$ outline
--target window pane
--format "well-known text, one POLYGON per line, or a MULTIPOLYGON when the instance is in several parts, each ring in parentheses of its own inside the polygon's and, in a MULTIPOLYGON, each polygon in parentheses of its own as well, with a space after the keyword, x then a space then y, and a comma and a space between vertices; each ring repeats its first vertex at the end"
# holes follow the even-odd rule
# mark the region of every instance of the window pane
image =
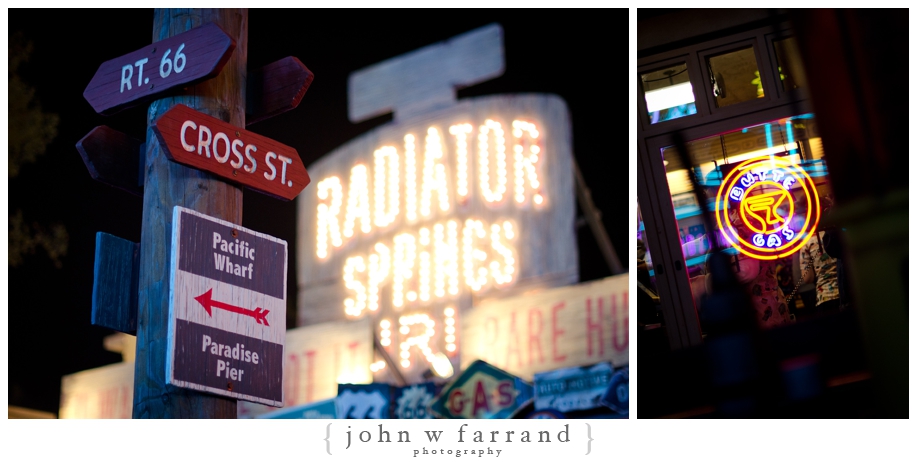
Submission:
POLYGON ((665 330, 660 301, 655 281, 656 277, 651 252, 646 241, 644 224, 638 200, 637 219, 637 260, 636 264, 637 288, 638 350, 639 354, 645 357, 668 351, 669 345, 665 330))
POLYGON ((651 124, 657 123, 682 117, 696 113, 695 99, 686 64, 683 63, 673 66, 641 75, 649 119, 651 124))
POLYGON ((716 244, 731 256, 742 282, 747 284, 753 300, 764 314, 769 307, 773 310, 767 319, 758 319, 764 328, 788 322, 790 314, 811 312, 813 297, 803 292, 815 289, 812 285, 800 287, 801 292, 789 307, 783 306, 786 316, 778 315, 781 300, 791 293, 805 265, 800 263, 801 254, 811 251, 808 246, 817 217, 833 195, 827 177, 828 173, 822 154, 820 136, 813 115, 807 114, 749 127, 715 136, 687 142, 690 165, 685 166, 674 146, 662 149, 668 182, 682 245, 682 251, 697 308, 703 324, 702 302, 710 286, 705 285, 707 256, 716 244), (702 203, 698 203, 689 175, 694 172, 703 190, 702 203), (729 194, 734 186, 742 190, 734 201, 729 194), (765 298, 772 306, 763 306, 765 298))
POLYGON ((777 58, 781 80, 785 91, 805 87, 806 85, 802 61, 799 52, 795 37, 774 41, 774 47, 777 58))
POLYGON ((709 57, 707 62, 712 81, 711 87, 717 107, 723 107, 742 102, 764 97, 764 93, 755 56, 753 47, 748 47, 740 50, 709 57))

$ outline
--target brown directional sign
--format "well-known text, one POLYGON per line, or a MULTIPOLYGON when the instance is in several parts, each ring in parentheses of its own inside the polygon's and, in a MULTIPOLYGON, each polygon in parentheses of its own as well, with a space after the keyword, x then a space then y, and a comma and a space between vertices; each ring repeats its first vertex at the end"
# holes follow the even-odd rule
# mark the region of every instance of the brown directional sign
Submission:
POLYGON ((143 184, 142 167, 140 159, 143 155, 142 147, 144 143, 126 134, 103 125, 96 127, 80 140, 76 146, 90 174, 93 179, 142 197, 143 184))
POLYGON ((237 127, 183 105, 179 104, 165 113, 153 124, 153 128, 168 157, 173 161, 214 174, 259 192, 285 200, 293 199, 309 184, 310 178, 296 150, 268 138, 237 127))
POLYGON ((166 358, 166 381, 173 385, 278 407, 283 405, 283 385, 287 267, 287 242, 177 205, 173 210, 171 252, 168 348, 166 358))
POLYGON ((290 110, 298 106, 314 78, 313 73, 297 58, 290 56, 267 65, 249 73, 247 85, 246 125, 250 125, 290 110))
POLYGON ((84 97, 98 114, 109 115, 134 105, 148 101, 173 88, 187 86, 217 76, 229 59, 236 45, 235 41, 214 23, 209 23, 183 33, 151 44, 133 52, 105 62, 100 66, 83 93, 84 97))

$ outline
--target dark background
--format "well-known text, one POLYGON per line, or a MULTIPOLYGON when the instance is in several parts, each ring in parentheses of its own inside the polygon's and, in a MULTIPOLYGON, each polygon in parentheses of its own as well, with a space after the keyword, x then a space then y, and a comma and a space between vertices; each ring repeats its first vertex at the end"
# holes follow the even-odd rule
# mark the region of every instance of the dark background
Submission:
MULTIPOLYGON (((572 119, 574 153, 619 258, 628 267, 630 180, 628 54, 628 10, 378 10, 294 10, 250 9, 248 67, 254 69, 287 56, 297 56, 316 76, 298 109, 252 125, 248 129, 296 148, 306 166, 354 137, 391 120, 390 114, 353 125, 347 118, 347 78, 350 72, 497 21, 503 26, 506 68, 504 76, 458 91, 458 99, 491 94, 533 92, 559 94, 568 104, 572 119)), ((114 331, 90 325, 95 235, 99 230, 139 243, 141 229, 142 199, 91 179, 74 145, 97 125, 107 125, 141 140, 145 136, 145 104, 108 117, 96 114, 81 95, 100 64, 151 43, 153 9, 99 10, 8 10, 10 38, 19 31, 35 46, 30 58, 20 69, 20 78, 33 87, 44 111, 60 115, 57 135, 37 162, 24 165, 17 177, 8 179, 9 213, 21 208, 26 223, 65 225, 70 243, 59 270, 40 247, 19 266, 8 268, 8 404, 58 413, 61 376, 120 361, 120 355, 103 350, 103 338, 114 331)), ((242 226, 289 241, 289 255, 296 256, 295 201, 285 202, 245 190, 242 226)), ((611 275, 588 225, 577 227, 581 281, 587 281, 611 275)), ((296 310, 295 282, 288 292, 288 310, 296 310)), ((290 261, 288 280, 296 282, 296 264, 290 261)))

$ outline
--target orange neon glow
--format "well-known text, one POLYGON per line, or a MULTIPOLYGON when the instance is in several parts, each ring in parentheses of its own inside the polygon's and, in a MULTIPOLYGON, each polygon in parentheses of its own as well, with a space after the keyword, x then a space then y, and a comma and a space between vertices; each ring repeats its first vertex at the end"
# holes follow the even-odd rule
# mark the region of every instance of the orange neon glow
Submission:
POLYGON ((715 206, 717 225, 725 239, 735 248, 744 254, 757 259, 770 260, 786 257, 799 250, 812 237, 820 218, 820 205, 814 182, 801 167, 783 158, 766 155, 741 162, 726 175, 717 192, 715 206), (793 190, 800 190, 805 200, 804 220, 799 229, 794 229, 793 224, 798 213, 793 194, 793 190), (738 215, 750 236, 743 236, 732 223, 738 219, 733 215, 738 215))

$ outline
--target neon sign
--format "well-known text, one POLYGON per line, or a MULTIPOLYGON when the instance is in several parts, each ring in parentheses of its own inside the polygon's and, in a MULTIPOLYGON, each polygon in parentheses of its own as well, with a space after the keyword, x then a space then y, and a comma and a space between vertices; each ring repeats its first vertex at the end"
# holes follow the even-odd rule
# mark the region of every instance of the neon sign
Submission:
POLYGON ((801 249, 814 233, 820 218, 820 209, 818 195, 813 181, 801 167, 783 158, 766 155, 741 162, 726 175, 717 193, 715 206, 717 225, 726 241, 743 254, 762 260, 772 260, 788 256, 801 249))
POLYGON ((298 198, 298 325, 370 318, 381 348, 395 361, 370 372, 387 375, 386 369, 397 368, 407 382, 420 381, 436 356, 443 353, 457 367, 463 351, 462 324, 465 315, 477 302, 527 290, 565 285, 579 280, 574 223, 576 209, 569 113, 562 99, 553 95, 498 95, 461 101, 436 113, 383 126, 355 138, 307 167, 316 184, 314 192, 298 198))

